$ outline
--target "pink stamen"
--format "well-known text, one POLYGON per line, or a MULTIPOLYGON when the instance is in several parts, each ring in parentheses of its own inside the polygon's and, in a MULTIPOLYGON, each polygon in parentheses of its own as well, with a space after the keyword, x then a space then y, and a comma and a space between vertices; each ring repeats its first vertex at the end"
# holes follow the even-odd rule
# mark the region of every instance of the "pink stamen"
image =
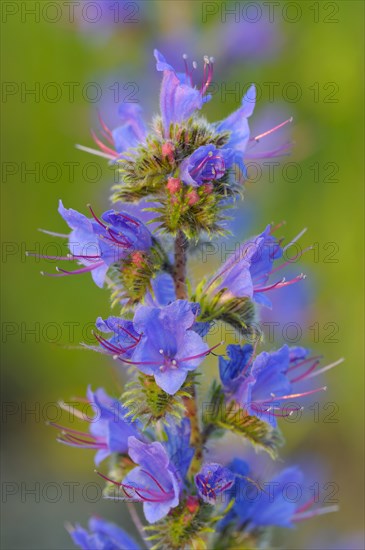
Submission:
MULTIPOLYGON (((51 422, 49 422, 49 425, 56 428, 63 432, 72 433, 76 435, 84 436, 86 435, 85 432, 78 430, 73 429, 71 428, 65 427, 57 423, 51 422)), ((92 437, 94 436, 89 436, 92 437)))
POLYGON ((293 117, 290 117, 290 118, 276 126, 269 130, 253 138, 251 138, 252 140, 257 141, 264 137, 265 137, 276 131, 289 123, 290 123, 293 121, 293 117))
POLYGON ((114 150, 104 144, 97 136, 93 130, 91 130, 91 134, 95 142, 104 153, 111 155, 114 157, 118 157, 118 153, 114 150))
POLYGON ((259 288, 254 287, 254 292, 265 292, 273 289, 276 288, 276 289, 285 287, 300 281, 301 280, 305 279, 307 277, 303 274, 301 274, 288 281, 284 278, 281 280, 270 286, 259 288))
POLYGON ((313 249, 313 248, 314 247, 310 246, 301 251, 292 259, 287 261, 279 266, 278 266, 271 271, 271 275, 272 274, 295 262, 306 252, 313 249))
POLYGON ((168 493, 162 486, 154 476, 149 472, 145 470, 141 469, 141 473, 142 472, 153 480, 154 482, 163 493, 168 494, 168 493))
POLYGON ((297 382, 308 377, 311 372, 315 370, 315 369, 320 363, 319 359, 318 361, 316 361, 303 373, 295 378, 294 378, 289 382, 293 383, 297 382))
POLYGON ((84 267, 77 270, 72 271, 68 271, 61 268, 56 268, 57 271, 62 272, 59 274, 61 277, 61 274, 68 275, 83 274, 83 273, 91 271, 103 265, 105 263, 103 262, 99 262, 93 265, 84 267))
POLYGON ((105 137, 108 136, 107 138, 110 144, 114 145, 114 142, 112 134, 110 130, 106 124, 105 123, 100 114, 99 109, 98 112, 98 118, 100 125, 101 125, 104 132, 105 137))
POLYGON ((106 349, 111 352, 111 353, 120 355, 126 352, 127 351, 120 346, 119 348, 116 346, 110 343, 109 341, 102 337, 97 334, 98 333, 93 332, 93 334, 98 342, 106 349))
POLYGON ((327 386, 322 386, 324 387, 316 388, 316 389, 305 392, 283 396, 272 396, 272 400, 266 400, 260 402, 262 403, 267 403, 284 400, 307 396, 321 391, 325 391, 327 390, 327 386))
POLYGON ((315 502, 315 500, 313 496, 309 501, 297 509, 295 513, 300 513, 306 511, 312 507, 315 502))
POLYGON ((179 362, 183 362, 196 359, 207 355, 212 351, 224 343, 225 342, 221 342, 217 344, 204 352, 201 353, 197 355, 185 358, 179 359, 179 362))
POLYGON ((286 279, 284 277, 283 279, 271 285, 264 287, 256 287, 254 288, 254 292, 265 292, 271 290, 275 288, 279 288, 285 284, 286 279))
POLYGON ((135 336, 124 327, 122 325, 118 325, 118 329, 119 328, 125 332, 126 334, 137 342, 139 342, 142 336, 141 335, 138 337, 135 336))
MULTIPOLYGON (((318 355, 320 356, 316 356, 310 357, 296 363, 295 363, 288 368, 287 371, 288 372, 302 366, 307 363, 318 359, 319 360, 324 356, 318 355)), ((296 361, 292 359, 291 358, 290 362, 296 361)))
POLYGON ((125 214, 120 212, 116 213, 121 217, 122 217, 131 223, 138 226, 141 224, 138 221, 131 218, 125 214))
POLYGON ((106 230, 108 230, 108 226, 103 223, 96 215, 93 210, 92 206, 89 203, 87 206, 90 211, 90 212, 92 216, 98 224, 106 230))
MULTIPOLYGON (((121 482, 117 482, 109 478, 100 472, 96 471, 97 475, 110 482, 114 484, 123 488, 123 490, 127 489, 135 492, 142 501, 151 502, 161 502, 167 498, 161 498, 161 496, 153 491, 143 488, 138 488, 121 482), (155 498, 149 498, 140 494, 140 492, 146 493, 155 498)), ((168 497, 172 496, 172 492, 164 492, 168 497)))

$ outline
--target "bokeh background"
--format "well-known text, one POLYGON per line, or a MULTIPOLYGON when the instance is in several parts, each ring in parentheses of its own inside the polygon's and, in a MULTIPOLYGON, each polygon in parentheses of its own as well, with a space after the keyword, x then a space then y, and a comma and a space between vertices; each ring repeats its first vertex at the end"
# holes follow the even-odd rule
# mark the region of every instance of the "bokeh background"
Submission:
MULTIPOLYGON (((64 521, 85 523, 92 512, 115 520, 133 529, 122 505, 100 499, 101 486, 93 471, 92 452, 70 449, 55 442, 56 433, 44 423, 57 417, 56 400, 84 395, 87 383, 120 394, 123 378, 106 357, 79 349, 80 341, 91 342, 91 328, 96 316, 109 314, 109 293, 94 286, 89 275, 61 279, 41 278, 39 270, 52 271, 56 265, 24 256, 26 250, 54 254, 54 239, 37 231, 40 227, 63 233, 66 229, 56 210, 59 197, 66 204, 84 212, 89 201, 100 211, 108 206, 109 190, 115 176, 104 160, 75 149, 74 143, 92 146, 89 128, 96 125, 97 108, 111 126, 116 126, 118 101, 140 101, 149 117, 157 111, 160 75, 155 74, 153 50, 157 45, 170 61, 181 64, 183 52, 200 63, 205 53, 216 57, 213 100, 204 110, 210 121, 221 119, 238 106, 243 91, 253 81, 261 92, 251 123, 259 131, 294 115, 289 134, 294 143, 292 155, 281 160, 281 167, 251 168, 244 199, 234 222, 234 236, 220 246, 232 247, 239 239, 260 231, 268 222, 286 220, 287 224, 280 231, 288 240, 306 226, 303 247, 315 242, 315 252, 306 253, 297 269, 310 275, 296 293, 275 295, 275 310, 267 320, 284 319, 301 327, 300 340, 281 322, 269 347, 295 341, 324 355, 328 363, 344 355, 346 362, 326 375, 327 392, 313 409, 307 409, 300 422, 281 424, 287 440, 279 465, 299 462, 308 474, 309 483, 320 483, 322 503, 335 489, 341 510, 337 514, 311 519, 293 531, 277 533, 275 544, 285 549, 363 548, 363 334, 362 315, 363 265, 361 216, 363 205, 363 103, 363 3, 359 1, 313 2, 205 2, 195 1, 76 2, 74 14, 67 2, 2 2, 2 271, 2 523, 1 536, 3 549, 71 549, 64 521)), ((210 265, 197 261, 190 274, 197 280, 210 265)), ((288 138, 288 132, 275 135, 274 144, 288 138)), ((233 440, 231 449, 240 454, 246 451, 233 440)), ((218 265, 220 252, 208 258, 211 265, 218 265)), ((216 364, 210 364, 210 374, 216 373, 216 364)))

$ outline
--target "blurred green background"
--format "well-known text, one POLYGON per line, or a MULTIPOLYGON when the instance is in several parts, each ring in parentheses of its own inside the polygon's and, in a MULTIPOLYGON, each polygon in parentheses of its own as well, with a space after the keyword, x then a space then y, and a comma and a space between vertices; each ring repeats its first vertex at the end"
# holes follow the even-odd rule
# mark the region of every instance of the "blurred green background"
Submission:
MULTIPOLYGON (((238 2, 240 11, 224 18, 224 2, 140 1, 135 23, 83 24, 69 19, 65 2, 59 1, 61 19, 51 6, 42 14, 46 2, 2 2, 2 256, 2 413, 2 544, 4 549, 63 549, 72 547, 63 521, 85 523, 92 512, 130 525, 122 505, 102 500, 95 485, 102 486, 93 472, 92 452, 70 449, 56 443, 54 431, 45 425, 45 419, 56 416, 55 401, 85 394, 87 383, 120 393, 119 375, 106 357, 77 349, 80 341, 90 341, 90 330, 96 316, 109 314, 109 292, 95 288, 89 275, 61 279, 41 278, 39 270, 54 271, 54 265, 25 257, 25 250, 54 254, 53 238, 36 231, 39 227, 63 233, 66 227, 56 212, 59 197, 65 205, 84 212, 89 201, 101 212, 108 204, 109 188, 114 176, 104 161, 73 148, 76 142, 92 146, 89 129, 94 123, 97 107, 116 126, 115 82, 120 82, 120 100, 135 89, 137 100, 148 105, 147 116, 158 110, 159 75, 154 75, 153 47, 159 45, 168 59, 175 59, 185 51, 199 61, 205 53, 216 56, 215 82, 225 81, 228 89, 255 82, 262 92, 251 123, 270 108, 273 122, 281 122, 280 112, 295 116, 291 134, 295 142, 292 156, 282 161, 300 163, 301 176, 277 168, 273 183, 266 168, 258 182, 248 181, 239 219, 249 234, 260 231, 268 222, 286 220, 283 234, 289 238, 308 226, 304 246, 316 241, 318 254, 307 253, 298 269, 309 272, 309 307, 303 311, 301 344, 324 354, 328 363, 344 355, 346 362, 327 375, 328 392, 319 402, 319 422, 314 422, 313 411, 307 411, 300 423, 282 425, 288 442, 281 454, 286 463, 299 461, 315 480, 313 463, 318 462, 322 480, 338 484, 340 513, 303 522, 295 531, 278 534, 278 544, 286 548, 347 548, 363 529, 363 326, 362 321, 363 257, 362 250, 363 174, 363 78, 363 2, 280 2, 271 24, 267 19, 268 3, 254 3, 257 11, 245 12, 246 2, 238 2), (323 404, 336 403, 338 422, 328 424, 323 404), (34 5, 40 16, 23 12, 34 5), (255 22, 258 6, 266 16, 255 22), (127 88, 132 81, 138 88, 127 88), (101 91, 98 102, 92 99, 101 91)), ((209 120, 219 120, 239 105, 235 94, 223 96, 220 87, 205 111, 209 120)), ((208 265, 200 265, 191 269, 197 281, 208 265)), ((279 330, 276 345, 286 339, 279 330)))

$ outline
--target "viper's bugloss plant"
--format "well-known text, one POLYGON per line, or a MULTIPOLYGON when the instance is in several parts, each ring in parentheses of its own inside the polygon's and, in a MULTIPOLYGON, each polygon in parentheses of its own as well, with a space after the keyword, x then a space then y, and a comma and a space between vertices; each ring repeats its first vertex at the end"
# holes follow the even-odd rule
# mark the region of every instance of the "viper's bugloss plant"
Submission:
MULTIPOLYGON (((257 142, 282 127, 288 120, 258 136, 250 136, 249 120, 255 108, 255 86, 251 86, 242 99, 242 105, 223 121, 210 123, 200 114, 205 102, 210 101, 209 86, 213 77, 214 60, 205 56, 201 87, 194 84, 197 65, 184 58, 185 72, 179 73, 156 51, 157 70, 161 72, 160 113, 148 128, 139 105, 123 104, 119 110, 119 125, 110 130, 101 119, 100 137, 92 133, 99 150, 80 147, 105 157, 119 168, 120 180, 112 189, 115 208, 98 216, 90 205, 88 216, 59 204, 59 212, 72 232, 67 236, 69 254, 59 259, 81 264, 76 270, 57 269, 53 276, 90 273, 98 287, 108 286, 116 312, 112 317, 96 319, 95 344, 87 347, 113 357, 130 378, 122 396, 109 397, 103 389, 87 390, 87 401, 94 414, 87 417, 88 431, 52 424, 60 431, 59 442, 96 451, 94 462, 103 469, 110 460, 110 470, 96 473, 106 480, 105 497, 125 501, 146 548, 197 549, 261 548, 268 542, 272 526, 291 527, 298 521, 334 509, 314 507, 310 499, 303 502, 288 497, 288 485, 299 485, 304 495, 304 474, 296 467, 285 468, 270 480, 240 457, 227 457, 227 463, 217 463, 212 450, 227 433, 235 433, 245 442, 275 458, 283 439, 279 431, 280 421, 302 407, 302 399, 327 387, 311 385, 312 380, 342 361, 318 368, 321 358, 300 347, 263 350, 264 338, 257 328, 261 307, 271 307, 270 292, 280 292, 285 301, 285 286, 303 282, 302 272, 288 281, 281 274, 289 262, 284 261, 286 250, 303 232, 287 244, 276 235, 280 227, 269 225, 257 236, 245 241, 221 267, 196 282, 188 276, 190 252, 206 239, 229 234, 229 210, 242 195, 246 159, 254 158, 257 142), (217 322, 238 332, 242 345, 206 341, 217 322), (206 367, 208 357, 215 363, 220 376, 212 380, 206 367), (143 526, 132 503, 142 503, 147 524, 143 526)), ((102 519, 91 518, 88 530, 77 525, 69 528, 74 543, 84 549, 128 549, 141 547, 122 529, 102 519)), ((288 144, 279 145, 265 156, 278 156, 288 150, 288 144)))

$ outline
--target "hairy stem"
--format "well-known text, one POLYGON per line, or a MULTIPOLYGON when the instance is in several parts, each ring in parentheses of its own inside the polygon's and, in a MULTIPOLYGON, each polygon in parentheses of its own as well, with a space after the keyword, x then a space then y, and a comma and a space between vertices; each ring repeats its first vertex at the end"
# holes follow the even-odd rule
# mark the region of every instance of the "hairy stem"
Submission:
POLYGON ((182 231, 179 231, 176 237, 175 242, 175 255, 174 272, 173 272, 176 294, 177 299, 187 299, 186 276, 186 266, 187 256, 186 252, 187 248, 187 241, 185 236, 182 231))
MULTIPOLYGON (((190 470, 191 474, 197 473, 200 469, 202 460, 203 448, 203 443, 199 423, 199 418, 195 385, 193 384, 191 394, 191 398, 183 398, 187 416, 190 420, 191 426, 191 437, 190 444, 196 450, 193 458, 190 470)), ((175 242, 174 280, 177 299, 187 299, 186 273, 187 253, 187 241, 182 231, 179 231, 176 237, 175 242)))

